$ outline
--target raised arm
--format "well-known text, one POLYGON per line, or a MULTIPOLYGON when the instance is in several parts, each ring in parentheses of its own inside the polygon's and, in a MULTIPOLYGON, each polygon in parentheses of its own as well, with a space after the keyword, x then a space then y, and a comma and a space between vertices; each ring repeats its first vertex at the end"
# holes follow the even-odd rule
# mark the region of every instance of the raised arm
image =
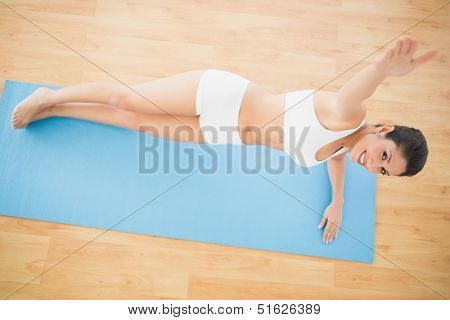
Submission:
POLYGON ((341 115, 345 118, 360 114, 365 114, 363 102, 373 94, 380 83, 388 76, 402 76, 408 74, 418 66, 430 60, 436 56, 437 50, 433 49, 429 50, 421 56, 414 58, 418 45, 417 41, 407 36, 398 40, 391 48, 387 50, 374 62, 359 72, 352 78, 338 91, 337 106, 341 115))

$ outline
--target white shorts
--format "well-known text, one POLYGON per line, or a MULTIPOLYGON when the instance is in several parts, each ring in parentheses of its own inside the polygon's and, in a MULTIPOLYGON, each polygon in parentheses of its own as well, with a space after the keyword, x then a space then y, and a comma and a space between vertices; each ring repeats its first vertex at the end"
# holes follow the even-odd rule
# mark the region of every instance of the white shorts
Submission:
POLYGON ((212 69, 207 69, 202 75, 199 82, 196 94, 196 112, 199 117, 199 121, 203 136, 207 144, 242 144, 238 128, 238 119, 242 101, 248 84, 250 81, 236 74, 227 71, 212 69))

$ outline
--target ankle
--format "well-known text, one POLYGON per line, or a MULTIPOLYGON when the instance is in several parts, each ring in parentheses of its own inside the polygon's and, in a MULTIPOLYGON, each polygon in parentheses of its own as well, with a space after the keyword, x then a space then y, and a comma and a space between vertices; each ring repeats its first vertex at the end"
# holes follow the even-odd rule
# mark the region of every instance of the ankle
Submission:
POLYGON ((41 91, 38 101, 40 109, 46 109, 51 106, 54 105, 53 100, 54 100, 53 97, 55 90, 54 90, 47 88, 43 87, 38 89, 42 90, 41 91))
POLYGON ((56 115, 56 106, 52 105, 45 108, 40 111, 40 114, 45 117, 52 117, 56 115))

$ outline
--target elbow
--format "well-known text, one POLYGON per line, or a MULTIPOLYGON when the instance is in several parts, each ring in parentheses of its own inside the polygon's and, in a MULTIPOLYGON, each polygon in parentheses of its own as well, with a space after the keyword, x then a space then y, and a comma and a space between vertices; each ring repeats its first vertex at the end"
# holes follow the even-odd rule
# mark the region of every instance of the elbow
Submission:
POLYGON ((336 104, 339 116, 342 121, 349 124, 356 124, 355 126, 359 125, 365 118, 367 113, 367 106, 364 102, 356 103, 344 103, 339 100, 336 104))
POLYGON ((345 158, 345 153, 343 153, 338 155, 337 155, 329 159, 329 161, 343 161, 345 158))

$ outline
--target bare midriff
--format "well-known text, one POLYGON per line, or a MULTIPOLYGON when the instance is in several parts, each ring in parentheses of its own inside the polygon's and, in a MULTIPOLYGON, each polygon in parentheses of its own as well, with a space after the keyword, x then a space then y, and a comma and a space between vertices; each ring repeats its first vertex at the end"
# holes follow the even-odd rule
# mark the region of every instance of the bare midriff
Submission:
POLYGON ((244 144, 259 144, 268 146, 272 148, 283 150, 284 104, 284 94, 274 95, 253 82, 249 82, 245 93, 243 99, 241 106, 238 123, 240 136, 244 144))

